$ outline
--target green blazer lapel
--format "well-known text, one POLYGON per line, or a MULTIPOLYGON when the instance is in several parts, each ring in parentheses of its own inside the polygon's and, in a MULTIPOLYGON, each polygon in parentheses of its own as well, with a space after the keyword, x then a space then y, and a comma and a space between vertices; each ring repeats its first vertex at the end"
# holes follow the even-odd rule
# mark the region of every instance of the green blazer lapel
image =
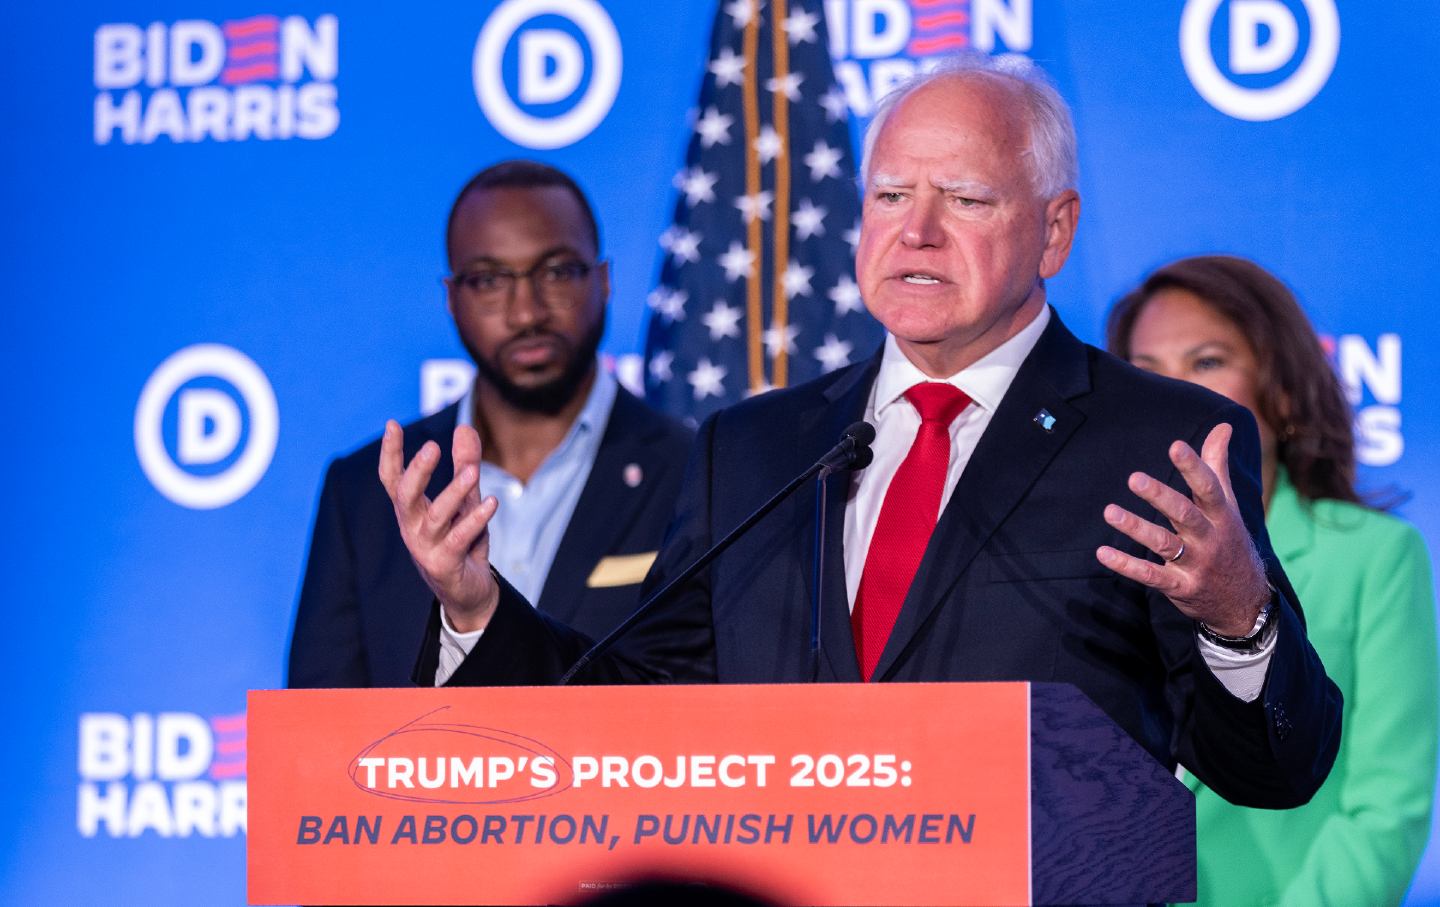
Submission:
POLYGON ((1276 482, 1266 514, 1267 531, 1276 554, 1289 572, 1289 565, 1304 558, 1314 546, 1314 522, 1308 511, 1308 505, 1301 499, 1282 466, 1277 471, 1276 482))

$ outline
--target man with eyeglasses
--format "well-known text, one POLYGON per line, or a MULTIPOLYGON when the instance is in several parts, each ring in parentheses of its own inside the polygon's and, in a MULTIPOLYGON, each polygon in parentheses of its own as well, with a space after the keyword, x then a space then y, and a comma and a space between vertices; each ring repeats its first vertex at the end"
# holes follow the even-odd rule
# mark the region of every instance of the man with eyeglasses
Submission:
MULTIPOLYGON (((588 632, 602 635, 629 613, 667 525, 691 439, 690 431, 645 406, 596 363, 609 293, 609 263, 599 259, 598 228, 589 203, 571 177, 545 164, 520 160, 496 164, 473 177, 454 202, 447 225, 447 306, 478 373, 462 400, 405 428, 406 453, 435 463, 430 493, 438 494, 453 478, 452 441, 458 427, 473 427, 483 442, 479 484, 507 504, 488 543, 491 560, 542 610, 588 632)), ((290 651, 289 684, 295 687, 345 687, 441 684, 448 682, 480 634, 457 632, 441 614, 400 538, 390 501, 377 478, 379 441, 333 462, 325 480, 290 651)))

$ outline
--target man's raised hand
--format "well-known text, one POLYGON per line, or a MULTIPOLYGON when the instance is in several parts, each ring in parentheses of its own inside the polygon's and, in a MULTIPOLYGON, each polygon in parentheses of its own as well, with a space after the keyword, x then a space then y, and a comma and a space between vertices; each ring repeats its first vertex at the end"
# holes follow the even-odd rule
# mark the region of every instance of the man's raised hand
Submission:
POLYGON ((480 440, 473 427, 456 426, 452 444, 455 478, 431 501, 424 492, 440 459, 440 448, 432 440, 423 445, 408 466, 403 462, 403 431, 394 420, 386 421, 379 462, 379 478, 392 502, 401 536, 422 578, 439 599, 452 626, 461 633, 485 628, 499 600, 499 588, 488 561, 489 544, 488 525, 499 504, 493 496, 482 498, 479 491, 480 440))
POLYGON ((1129 477, 1129 488, 1170 522, 1173 530, 1143 519, 1117 504, 1109 504, 1103 513, 1106 522, 1165 560, 1159 564, 1104 545, 1097 550, 1097 559, 1112 571, 1164 593, 1185 615, 1202 622, 1217 634, 1242 637, 1250 634, 1260 611, 1271 594, 1264 570, 1238 508, 1229 477, 1228 448, 1233 428, 1223 422, 1209 432, 1200 455, 1182 441, 1173 442, 1168 455, 1192 491, 1193 500, 1146 474, 1138 471, 1129 477))

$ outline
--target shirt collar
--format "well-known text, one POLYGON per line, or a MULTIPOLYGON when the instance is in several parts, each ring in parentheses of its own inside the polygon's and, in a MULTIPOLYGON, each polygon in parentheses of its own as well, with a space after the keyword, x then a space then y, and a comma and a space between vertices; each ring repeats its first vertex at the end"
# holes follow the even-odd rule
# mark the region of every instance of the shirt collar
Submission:
MULTIPOLYGON (((1016 376, 1020 367, 1036 344, 1051 318, 1050 308, 1046 304, 1035 318, 1015 335, 973 364, 943 380, 961 389, 980 407, 993 413, 1016 376)), ((926 375, 906 357, 891 334, 887 333, 882 356, 882 362, 873 393, 873 412, 877 417, 887 407, 901 398, 907 389, 918 383, 937 380, 926 375)))

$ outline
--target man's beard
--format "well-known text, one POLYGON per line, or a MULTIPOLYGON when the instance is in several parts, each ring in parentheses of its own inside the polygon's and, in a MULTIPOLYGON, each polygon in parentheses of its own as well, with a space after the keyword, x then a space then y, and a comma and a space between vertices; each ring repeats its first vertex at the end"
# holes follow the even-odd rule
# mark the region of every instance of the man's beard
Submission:
MULTIPOLYGON (((482 379, 492 386, 506 403, 518 410, 555 415, 572 402, 595 365, 597 352, 605 327, 605 319, 603 315, 582 339, 579 346, 573 350, 561 374, 544 384, 533 386, 522 386, 515 383, 491 362, 480 356, 472 349, 468 350, 482 379)), ((550 334, 545 331, 537 330, 516 336, 515 340, 550 334)))

